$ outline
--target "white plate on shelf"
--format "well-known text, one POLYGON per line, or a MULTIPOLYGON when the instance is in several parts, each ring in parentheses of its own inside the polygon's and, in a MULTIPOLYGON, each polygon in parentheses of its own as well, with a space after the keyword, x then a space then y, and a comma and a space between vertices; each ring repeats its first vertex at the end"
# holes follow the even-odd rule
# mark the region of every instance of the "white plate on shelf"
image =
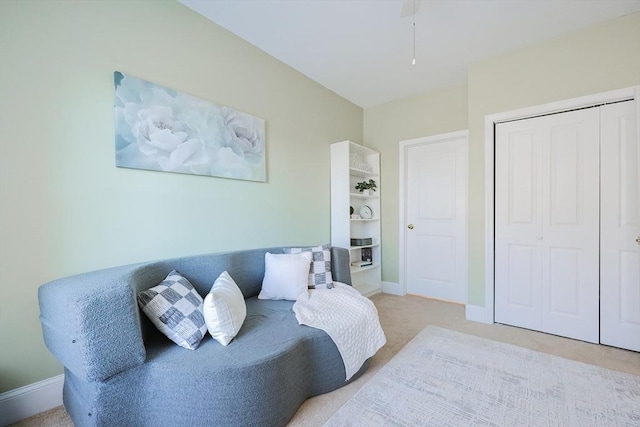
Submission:
POLYGON ((372 208, 367 205, 363 205, 359 210, 359 214, 362 219, 372 219, 373 217, 373 212, 372 208))

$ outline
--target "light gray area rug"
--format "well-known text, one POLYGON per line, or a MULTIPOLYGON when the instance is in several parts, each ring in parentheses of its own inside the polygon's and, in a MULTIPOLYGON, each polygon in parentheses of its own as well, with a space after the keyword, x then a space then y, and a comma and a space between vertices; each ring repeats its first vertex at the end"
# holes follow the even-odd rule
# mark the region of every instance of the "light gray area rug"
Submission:
POLYGON ((329 419, 325 426, 476 426, 483 425, 508 426, 640 426, 640 377, 445 329, 428 326, 411 341, 329 419))

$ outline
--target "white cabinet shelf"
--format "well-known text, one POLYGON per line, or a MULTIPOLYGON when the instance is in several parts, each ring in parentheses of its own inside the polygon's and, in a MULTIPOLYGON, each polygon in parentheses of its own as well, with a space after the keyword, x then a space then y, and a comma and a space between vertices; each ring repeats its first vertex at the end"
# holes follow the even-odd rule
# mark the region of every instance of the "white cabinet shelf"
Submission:
POLYGON ((377 247, 380 245, 378 244, 373 244, 371 245, 354 246, 350 246, 349 249, 351 250, 355 250, 365 248, 370 248, 377 247))
POLYGON ((378 177, 378 174, 374 172, 360 169, 351 167, 349 167, 349 171, 350 175, 363 178, 373 178, 378 177))
POLYGON ((369 270, 375 269, 381 266, 378 264, 371 264, 373 265, 362 267, 351 267, 351 271, 352 275, 355 274, 369 270))
POLYGON ((361 193, 350 193, 350 195, 348 195, 352 198, 359 199, 377 199, 380 197, 377 195, 368 195, 368 196, 361 193))
POLYGON ((379 152, 349 141, 331 144, 331 239, 332 245, 350 249, 351 262, 363 261, 363 255, 370 253, 370 261, 374 264, 364 267, 351 267, 352 279, 353 286, 366 296, 381 292, 381 255, 380 202, 381 192, 379 176, 380 172, 380 157, 379 152), (376 182, 377 190, 368 195, 358 192, 355 188, 358 183, 372 179, 376 182), (373 219, 352 218, 350 214, 350 207, 357 216, 362 205, 370 207, 373 212, 373 219), (351 238, 370 238, 375 244, 360 246, 351 246, 351 238))

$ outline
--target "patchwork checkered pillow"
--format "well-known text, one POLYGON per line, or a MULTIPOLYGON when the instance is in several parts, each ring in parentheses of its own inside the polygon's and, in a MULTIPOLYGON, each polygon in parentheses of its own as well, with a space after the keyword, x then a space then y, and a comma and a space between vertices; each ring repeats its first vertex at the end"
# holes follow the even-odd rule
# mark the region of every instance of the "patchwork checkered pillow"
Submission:
POLYGON ((331 269, 331 256, 330 245, 326 244, 326 245, 312 247, 290 248, 284 248, 284 253, 288 253, 292 254, 304 252, 311 252, 312 256, 312 261, 310 267, 308 287, 310 289, 326 288, 329 289, 334 288, 333 283, 331 269))
POLYGON ((203 300, 186 278, 174 270, 159 285, 144 291, 139 292, 137 296, 138 303, 143 311, 155 326, 164 334, 178 345, 191 350, 195 350, 206 333, 207 329, 203 313, 203 300))

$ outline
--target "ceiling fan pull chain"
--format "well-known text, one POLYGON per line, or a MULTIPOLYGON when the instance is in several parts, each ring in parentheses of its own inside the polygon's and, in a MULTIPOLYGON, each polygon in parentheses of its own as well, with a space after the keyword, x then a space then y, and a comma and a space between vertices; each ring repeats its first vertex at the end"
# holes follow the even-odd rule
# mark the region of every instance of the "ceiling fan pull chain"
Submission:
POLYGON ((412 65, 415 66, 416 62, 415 54, 416 46, 415 27, 415 0, 413 0, 413 56, 412 65))

